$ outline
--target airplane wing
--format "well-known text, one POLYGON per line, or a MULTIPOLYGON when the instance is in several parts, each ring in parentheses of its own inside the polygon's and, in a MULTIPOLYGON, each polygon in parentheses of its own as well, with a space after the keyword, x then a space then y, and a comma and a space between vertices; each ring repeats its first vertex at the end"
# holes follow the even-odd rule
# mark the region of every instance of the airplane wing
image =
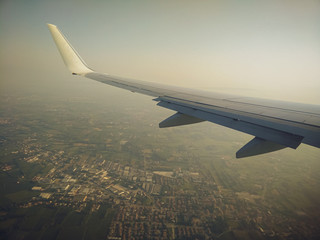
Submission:
POLYGON ((320 105, 312 105, 242 97, 216 93, 212 93, 148 82, 124 78, 96 72, 90 68, 86 64, 60 31, 55 25, 48 24, 49 29, 60 53, 66 65, 73 75, 77 75, 89 78, 100 82, 131 91, 155 97, 158 106, 167 108, 177 112, 158 124, 160 128, 177 126, 196 123, 204 121, 208 121, 246 133, 255 137, 236 152, 236 158, 247 157, 279 150, 287 147, 295 149, 302 143, 320 148, 320 105))

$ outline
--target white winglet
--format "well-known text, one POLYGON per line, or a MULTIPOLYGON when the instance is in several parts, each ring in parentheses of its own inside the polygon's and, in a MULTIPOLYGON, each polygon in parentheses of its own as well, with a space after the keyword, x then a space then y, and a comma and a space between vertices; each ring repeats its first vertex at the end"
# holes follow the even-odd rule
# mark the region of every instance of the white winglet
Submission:
POLYGON ((59 51, 65 63, 70 71, 75 75, 83 75, 88 73, 93 72, 86 64, 80 56, 56 26, 52 24, 47 24, 52 36, 59 51))

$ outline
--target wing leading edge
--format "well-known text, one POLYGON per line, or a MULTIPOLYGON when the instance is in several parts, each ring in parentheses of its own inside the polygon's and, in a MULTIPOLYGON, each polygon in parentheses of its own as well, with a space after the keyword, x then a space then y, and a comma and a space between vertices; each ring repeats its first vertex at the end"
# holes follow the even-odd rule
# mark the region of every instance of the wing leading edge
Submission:
POLYGON ((236 154, 237 158, 247 157, 279 150, 287 147, 295 149, 302 143, 320 148, 320 106, 312 105, 291 104, 283 102, 277 102, 265 100, 240 97, 221 94, 198 91, 143 81, 133 80, 96 72, 89 68, 69 42, 55 25, 48 24, 49 29, 60 53, 66 65, 73 75, 80 75, 100 82, 131 91, 154 97, 158 104, 156 105, 176 111, 172 116, 166 119, 159 124, 160 128, 192 124, 204 121, 208 121, 246 133, 255 136, 252 140, 243 146, 236 154))

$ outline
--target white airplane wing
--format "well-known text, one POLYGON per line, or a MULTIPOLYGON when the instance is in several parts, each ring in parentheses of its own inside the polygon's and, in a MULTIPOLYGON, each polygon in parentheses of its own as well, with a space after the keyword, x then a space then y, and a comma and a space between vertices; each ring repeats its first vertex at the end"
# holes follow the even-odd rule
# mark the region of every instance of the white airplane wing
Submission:
POLYGON ((203 121, 208 121, 243 132, 255 136, 252 140, 243 146, 236 154, 237 158, 252 156, 279 150, 287 147, 295 149, 302 143, 320 148, 320 105, 315 105, 301 104, 242 97, 215 93, 211 93, 176 87, 143 81, 133 80, 96 72, 88 67, 79 55, 64 36, 55 25, 48 24, 49 29, 60 53, 65 63, 73 75, 83 76, 110 85, 154 97, 158 103, 157 105, 176 111, 176 113, 159 124, 160 128, 176 126, 197 123, 203 121))

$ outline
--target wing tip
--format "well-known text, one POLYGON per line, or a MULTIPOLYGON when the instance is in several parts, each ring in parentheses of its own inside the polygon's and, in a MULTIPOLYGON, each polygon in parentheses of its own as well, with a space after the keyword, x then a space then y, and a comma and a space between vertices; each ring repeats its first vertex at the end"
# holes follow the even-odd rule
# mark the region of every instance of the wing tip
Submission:
POLYGON ((52 29, 57 29, 57 26, 53 24, 49 23, 46 24, 50 31, 52 29))
POLYGON ((61 32, 57 26, 53 24, 49 23, 47 23, 47 25, 50 31, 54 41, 64 61, 68 68, 73 74, 78 75, 83 75, 88 73, 93 72, 93 70, 87 66, 87 65, 84 61, 72 46, 67 39, 61 32))

